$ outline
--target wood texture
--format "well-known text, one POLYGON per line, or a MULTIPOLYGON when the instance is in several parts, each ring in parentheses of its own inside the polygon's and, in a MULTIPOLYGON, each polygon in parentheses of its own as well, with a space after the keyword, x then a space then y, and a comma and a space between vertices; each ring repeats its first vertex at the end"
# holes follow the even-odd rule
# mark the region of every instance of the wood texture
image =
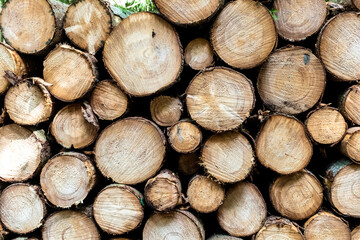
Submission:
POLYGON ((182 153, 189 153, 194 151, 198 148, 201 143, 202 139, 202 133, 198 126, 197 126, 190 121, 186 120, 182 120, 175 124, 167 130, 168 137, 168 141, 171 147, 176 151, 182 153))
POLYGON ((353 5, 359 10, 360 10, 360 1, 358 0, 352 0, 353 5))
POLYGON ((360 227, 358 226, 354 228, 351 233, 351 240, 360 240, 360 227))
POLYGON ((159 96, 154 98, 153 98, 150 103, 150 111, 152 120, 160 126, 171 126, 180 120, 183 110, 183 105, 179 98, 172 97, 168 96, 159 96))
POLYGON ((212 236, 207 240, 242 240, 242 238, 239 238, 231 236, 225 235, 216 234, 212 236))
POLYGON ((358 125, 360 125, 360 107, 358 103, 360 100, 360 85, 356 84, 350 87, 340 96, 339 101, 339 109, 346 119, 358 125))
POLYGON ((360 127, 352 127, 347 130, 346 134, 339 145, 341 153, 348 157, 356 163, 360 163, 360 127))
POLYGON ((210 44, 209 41, 203 38, 196 38, 188 43, 188 45, 186 46, 184 55, 185 63, 189 65, 192 69, 197 70, 201 70, 214 64, 214 53, 210 44))

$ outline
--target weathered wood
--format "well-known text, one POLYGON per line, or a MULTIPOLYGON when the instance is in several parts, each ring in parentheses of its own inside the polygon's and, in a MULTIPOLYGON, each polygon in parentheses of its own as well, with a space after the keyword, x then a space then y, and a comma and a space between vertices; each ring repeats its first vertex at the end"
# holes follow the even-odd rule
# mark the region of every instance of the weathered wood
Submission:
POLYGON ((203 38, 197 38, 189 42, 185 49, 184 57, 185 59, 185 63, 189 65, 192 69, 197 70, 201 70, 214 64, 214 53, 210 44, 209 41, 203 38))
POLYGON ((339 99, 339 109, 346 119, 358 125, 360 125, 360 107, 358 103, 360 102, 360 85, 356 84, 350 87, 342 94, 341 95, 339 99))
POLYGON ((339 145, 341 153, 348 157, 356 163, 360 163, 360 127, 352 127, 347 130, 346 134, 339 145))
POLYGON ((198 126, 197 126, 190 121, 188 120, 182 120, 175 124, 167 130, 168 140, 169 143, 172 148, 176 151, 182 153, 188 153, 196 151, 201 143, 202 139, 202 133, 198 126))
POLYGON ((152 120, 160 126, 171 126, 180 120, 183 110, 183 105, 179 98, 172 97, 168 96, 158 96, 160 97, 153 98, 150 103, 150 111, 152 119, 152 120))

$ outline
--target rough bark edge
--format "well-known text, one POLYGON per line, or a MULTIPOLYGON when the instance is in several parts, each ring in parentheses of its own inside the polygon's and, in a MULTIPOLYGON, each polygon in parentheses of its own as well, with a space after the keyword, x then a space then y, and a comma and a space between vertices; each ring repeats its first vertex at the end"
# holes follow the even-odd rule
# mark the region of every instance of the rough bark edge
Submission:
POLYGON ((355 163, 360 164, 360 161, 359 161, 355 159, 351 156, 349 156, 348 151, 348 144, 351 139, 352 139, 355 134, 360 134, 360 127, 350 127, 352 128, 348 128, 345 134, 343 140, 342 138, 341 142, 339 146, 339 149, 342 154, 347 157, 355 163))
POLYGON ((356 124, 354 120, 348 115, 345 109, 347 108, 345 106, 348 95, 353 91, 357 92, 357 89, 355 88, 359 88, 360 91, 360 85, 356 84, 354 84, 346 89, 345 92, 341 93, 339 97, 338 104, 338 108, 340 112, 345 118, 347 120, 351 122, 351 124, 356 124))

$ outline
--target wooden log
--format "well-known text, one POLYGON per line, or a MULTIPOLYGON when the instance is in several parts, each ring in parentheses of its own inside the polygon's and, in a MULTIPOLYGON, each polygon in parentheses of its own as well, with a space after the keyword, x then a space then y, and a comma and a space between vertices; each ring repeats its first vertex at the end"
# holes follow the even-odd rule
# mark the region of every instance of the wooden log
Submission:
POLYGON ((95 54, 103 45, 110 33, 112 28, 112 16, 110 10, 107 5, 103 1, 99 0, 83 0, 71 5, 68 9, 65 16, 64 23, 64 29, 67 36, 73 44, 91 54, 95 54))
POLYGON ((351 240, 351 233, 347 222, 344 220, 328 212, 322 212, 315 215, 308 220, 304 225, 305 230, 304 231, 304 235, 306 240, 325 240, 323 239, 332 240, 336 240, 340 239, 345 240, 351 240))
POLYGON ((323 107, 314 111, 310 114, 305 122, 306 128, 311 138, 316 142, 320 144, 335 144, 342 140, 347 130, 347 124, 344 118, 340 112, 336 108, 328 107, 323 107))
POLYGON ((350 87, 340 96, 339 101, 339 109, 340 111, 348 121, 350 121, 358 125, 360 125, 360 108, 358 104, 360 100, 360 85, 356 84, 350 87))
POLYGON ((192 69, 197 70, 201 70, 205 68, 209 67, 214 64, 214 54, 210 44, 209 41, 203 38, 197 38, 189 42, 185 49, 184 57, 185 59, 185 63, 189 65, 192 69))
POLYGON ((277 42, 277 35, 274 21, 267 8, 257 1, 249 0, 236 0, 227 4, 217 17, 212 27, 210 34, 211 43, 215 51, 223 61, 233 67, 240 69, 248 69, 256 67, 264 61, 276 46, 277 42))
POLYGON ((235 129, 241 125, 250 114, 255 104, 255 99, 254 90, 251 81, 242 74, 228 68, 220 67, 215 67, 203 71, 196 75, 190 83, 186 91, 186 104, 191 118, 204 128, 213 131, 222 131, 235 129))
POLYGON ((354 81, 360 79, 360 70, 358 67, 360 64, 360 54, 358 54, 358 49, 360 49, 360 37, 357 33, 357 30, 360 26, 359 13, 353 12, 346 12, 337 15, 327 22, 319 34, 317 45, 318 56, 322 61, 326 69, 340 81, 354 81))
POLYGON ((352 127, 347 130, 346 134, 339 145, 341 153, 348 157, 353 161, 356 163, 360 163, 360 127, 352 127))
POLYGON ((0 196, 0 218, 5 227, 11 231, 15 233, 21 234, 25 234, 33 231, 38 228, 42 225, 42 221, 46 214, 46 207, 44 201, 40 198, 39 191, 39 187, 34 185, 25 184, 21 183, 17 183, 9 186, 3 190, 0 196))
POLYGON ((275 0, 274 3, 273 8, 277 10, 276 13, 277 20, 275 22, 276 27, 278 32, 280 36, 287 40, 292 41, 300 41, 305 39, 310 36, 319 31, 325 20, 327 15, 327 6, 325 1, 319 0, 312 0, 298 1, 294 0, 290 1, 282 0, 275 0))
POLYGON ((203 213, 208 213, 216 211, 223 202, 225 198, 225 189, 218 183, 209 177, 201 175, 196 175, 190 180, 187 191, 187 196, 189 203, 192 208, 198 212, 203 213))
POLYGON ((207 240, 242 240, 242 238, 239 238, 231 236, 225 235, 216 234, 212 236, 207 240))
POLYGON ((266 220, 263 227, 260 230, 253 238, 253 240, 262 240, 281 239, 302 240, 304 240, 304 237, 300 230, 298 226, 297 226, 289 220, 288 219, 274 216, 269 216, 266 220))
POLYGON ((87 216, 83 213, 70 210, 65 210, 63 211, 55 212, 48 217, 45 222, 42 231, 42 239, 45 240, 79 239, 97 240, 100 239, 99 233, 92 219, 87 216))
POLYGON ((322 185, 314 175, 308 171, 304 170, 298 172, 278 177, 270 187, 270 199, 275 209, 283 216, 292 220, 302 220, 308 218, 317 212, 321 205, 323 200, 323 192, 322 185))
POLYGON ((138 227, 141 223, 143 219, 144 215, 143 202, 143 198, 142 194, 132 187, 120 184, 113 184, 104 188, 97 196, 94 203, 93 207, 94 217, 96 222, 100 227, 104 231, 110 234, 121 234, 126 233, 133 230, 138 227))
POLYGON ((359 10, 360 10, 360 0, 352 0, 353 5, 359 10))
POLYGON ((126 18, 112 31, 105 43, 103 54, 103 59, 105 66, 110 74, 118 83, 123 90, 130 95, 139 96, 144 96, 153 94, 173 84, 178 78, 182 70, 183 60, 183 56, 181 44, 178 35, 172 26, 156 14, 145 12, 133 14, 126 18))
POLYGON ((75 152, 61 152, 50 159, 42 169, 40 177, 40 183, 42 191, 51 204, 55 205, 56 207, 69 208, 73 205, 78 205, 86 198, 89 192, 93 187, 95 183, 95 169, 89 157, 83 154, 75 152))
POLYGON ((77 103, 70 104, 61 109, 55 116, 50 126, 51 133, 59 144, 66 148, 72 148, 79 149, 88 146, 94 142, 98 134, 99 126, 97 120, 88 103, 85 102, 81 104, 77 103))
POLYGON ((196 153, 191 153, 187 154, 182 154, 179 156, 178 163, 178 171, 185 175, 192 175, 196 173, 199 170, 200 166, 200 162, 199 155, 196 153))
POLYGON ((150 121, 139 117, 132 117, 117 121, 102 131, 95 145, 95 158, 98 168, 104 176, 110 178, 117 183, 130 184, 136 184, 145 181, 154 175, 161 168, 165 155, 165 148, 166 140, 164 135, 156 125, 150 121))
POLYGON ((360 225, 359 225, 353 229, 351 233, 351 240, 360 240, 360 225))
POLYGON ((197 218, 189 212, 176 210, 178 211, 174 211, 166 213, 156 213, 149 218, 146 223, 143 230, 142 239, 145 240, 172 239, 176 239, 199 240, 205 240, 205 232, 203 227, 197 218))
POLYGON ((199 24, 204 22, 208 20, 217 13, 217 11, 222 7, 224 0, 211 0, 207 1, 199 0, 195 0, 184 2, 173 1, 159 0, 155 0, 154 2, 162 15, 163 15, 174 24, 182 25, 199 24))
POLYGON ((260 130, 256 140, 256 154, 261 164, 268 168, 281 174, 290 174, 301 170, 307 166, 312 156, 313 150, 311 142, 307 136, 303 124, 295 118, 282 115, 275 114, 269 116, 260 130))
POLYGON ((246 178, 251 171, 255 163, 254 151, 250 143, 245 136, 238 132, 234 131, 219 133, 212 136, 206 141, 202 149, 201 154, 202 165, 209 174, 221 182, 232 183, 240 181, 246 178))
POLYGON ((160 126, 171 126, 180 120, 183 110, 183 105, 179 98, 172 97, 168 96, 158 96, 160 97, 153 98, 150 103, 150 111, 152 119, 152 120, 160 126))
POLYGON ((182 200, 183 198, 181 184, 179 177, 173 172, 169 170, 163 170, 157 175, 155 177, 148 180, 145 186, 144 193, 145 200, 147 204, 152 208, 158 211, 170 211, 178 205, 182 204, 182 200))
POLYGON ((44 162, 50 157, 50 146, 46 138, 46 136, 43 130, 28 130, 28 129, 16 124, 8 124, 10 125, 5 125, 0 128, 0 180, 6 182, 19 182, 28 180, 36 174, 43 162, 44 162))
POLYGON ((47 86, 49 90, 54 97, 62 101, 71 102, 83 97, 87 93, 91 90, 95 83, 98 74, 96 68, 95 63, 96 59, 87 54, 68 45, 62 44, 56 47, 47 55, 43 63, 44 67, 43 72, 44 80, 51 85, 47 86))
POLYGON ((38 238, 32 237, 19 237, 12 239, 13 240, 40 240, 38 238))
POLYGON ((168 140, 169 143, 172 148, 176 151, 180 153, 188 153, 196 151, 201 143, 202 139, 202 133, 198 126, 197 126, 190 121, 188 120, 182 120, 172 126, 167 130, 168 140))
POLYGON ((218 222, 222 229, 223 229, 231 235, 237 237, 243 237, 252 235, 259 231, 262 226, 267 214, 266 205, 264 200, 260 192, 257 187, 253 184, 248 182, 241 182, 234 185, 227 191, 225 200, 218 210, 217 214, 218 222))
POLYGON ((322 96, 325 88, 325 83, 326 77, 324 67, 316 56, 308 48, 289 46, 275 51, 261 67, 258 77, 257 87, 261 98, 266 106, 272 110, 278 112, 282 112, 288 114, 297 114, 306 111, 314 106, 322 96))
POLYGON ((103 80, 98 83, 92 92, 90 100, 90 104, 94 112, 100 119, 105 120, 113 120, 122 116, 126 112, 128 104, 128 98, 117 85, 115 81, 111 80, 103 80))

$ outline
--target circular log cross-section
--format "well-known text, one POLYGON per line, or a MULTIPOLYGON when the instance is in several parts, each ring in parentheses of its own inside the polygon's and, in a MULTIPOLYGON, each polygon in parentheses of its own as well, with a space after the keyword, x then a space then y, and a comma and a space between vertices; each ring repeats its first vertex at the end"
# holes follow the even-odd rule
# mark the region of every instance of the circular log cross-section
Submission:
POLYGON ((178 78, 182 69, 183 59, 182 50, 178 36, 173 27, 159 16, 155 14, 147 12, 139 12, 131 15, 123 20, 111 33, 105 43, 103 54, 103 59, 105 66, 110 74, 119 84, 124 91, 135 96, 146 96, 157 92, 173 84, 178 78))
POLYGON ((353 127, 348 129, 345 136, 342 140, 340 144, 340 151, 346 156, 356 163, 360 164, 360 127, 353 127))
POLYGON ((353 5, 359 10, 360 10, 360 0, 352 0, 353 5))
POLYGON ((71 102, 83 97, 87 93, 88 93, 95 83, 95 79, 97 78, 97 71, 93 62, 94 60, 87 54, 81 51, 66 45, 59 45, 48 54, 43 63, 44 67, 43 72, 44 80, 51 85, 47 86, 49 90, 54 97, 65 102, 71 102))
POLYGON ((359 52, 360 46, 360 36, 357 31, 360 27, 360 22, 359 13, 353 12, 346 12, 337 15, 331 19, 326 23, 319 36, 317 45, 318 55, 322 61, 326 69, 337 78, 341 81, 349 81, 360 80, 360 56, 359 52))
POLYGON ((300 47, 287 47, 278 50, 271 54, 265 63, 261 67, 258 78, 257 87, 261 98, 267 107, 274 111, 289 114, 297 114, 306 111, 312 107, 318 102, 324 91, 326 78, 325 71, 321 63, 310 50, 300 47))
POLYGON ((189 212, 185 211, 174 211, 166 213, 156 213, 149 218, 146 223, 144 227, 143 234, 143 240, 155 240, 164 239, 178 240, 182 239, 191 240, 205 240, 205 233, 203 227, 197 218, 189 212))
POLYGON ((360 225, 359 225, 353 229, 351 233, 351 240, 360 240, 360 225))
POLYGON ((281 115, 270 115, 260 131, 256 140, 256 154, 261 164, 268 168, 281 174, 288 174, 299 171, 306 167, 310 161, 313 151, 312 144, 306 134, 304 126, 301 122, 294 118, 281 115))
POLYGON ((125 113, 127 109, 128 101, 127 97, 121 90, 114 81, 110 80, 105 80, 98 83, 94 89, 92 93, 90 103, 92 108, 94 112, 100 119, 107 120, 113 120, 120 117, 125 113))
POLYGON ((45 222, 42 232, 42 240, 53 240, 74 239, 78 239, 99 240, 100 238, 99 233, 93 221, 83 213, 73 211, 69 210, 57 212, 48 217, 45 222))
POLYGON ((12 0, 6 2, 2 9, 0 20, 0 25, 4 39, 15 49, 20 52, 28 54, 33 54, 45 49, 52 41, 55 35, 56 28, 55 27, 55 17, 52 8, 46 0, 12 0))
POLYGON ((180 153, 189 153, 195 151, 199 146, 202 140, 202 133, 200 129, 194 124, 188 121, 184 120, 175 124, 171 127, 168 130, 168 140, 171 147, 176 151, 180 153))
POLYGON ((133 230, 138 227, 141 223, 144 216, 144 212, 142 202, 143 197, 140 192, 133 188, 125 185, 113 184, 106 187, 102 190, 100 192, 96 198, 93 207, 94 216, 95 220, 102 230, 108 233, 113 234, 121 234, 126 233, 133 230))
POLYGON ((260 192, 257 187, 253 184, 246 182, 240 182, 230 188, 226 194, 225 200, 218 210, 217 215, 218 221, 220 226, 232 236, 241 237, 249 236, 259 231, 262 226, 267 214, 266 205, 264 200, 260 192))
POLYGON ((63 27, 68 38, 78 47, 92 54, 94 54, 101 48, 108 37, 110 33, 112 26, 112 20, 110 10, 103 1, 99 0, 83 0, 69 6, 64 19, 64 25, 63 27))
POLYGON ((360 85, 356 84, 348 88, 345 93, 341 96, 340 95, 339 108, 340 112, 344 115, 345 118, 350 121, 355 123, 356 125, 360 125, 360 105, 358 104, 360 101, 360 85))
POLYGON ((99 127, 95 116, 90 109, 89 105, 85 104, 74 103, 66 106, 62 109, 56 114, 50 127, 51 133, 59 144, 66 148, 73 148, 77 149, 82 148, 88 146, 94 142, 98 134, 99 127))
POLYGON ((218 183, 209 177, 200 175, 197 175, 191 179, 188 186, 187 192, 187 196, 189 203, 192 208, 198 212, 203 213, 209 213, 214 211, 218 209, 218 208, 223 202, 225 198, 225 191, 223 187, 218 183))
POLYGON ((314 214, 315 214, 321 205, 323 200, 323 191, 321 183, 317 179, 314 175, 304 170, 289 175, 285 175, 278 177, 272 185, 270 189, 270 199, 275 209, 283 216, 292 220, 302 220, 308 218, 314 214))
POLYGON ((200 161, 199 157, 197 153, 191 153, 187 154, 182 154, 179 156, 178 163, 178 171, 185 175, 192 175, 196 173, 199 170, 200 166, 200 161))
POLYGON ((150 103, 150 111, 152 119, 152 120, 160 126, 171 126, 180 120, 182 114, 183 108, 182 102, 181 102, 179 98, 176 98, 168 96, 161 96, 154 98, 150 103))
POLYGON ((144 192, 145 200, 148 205, 154 209, 158 211, 169 211, 175 208, 179 204, 181 204, 182 198, 182 191, 181 184, 180 180, 177 175, 168 169, 163 170, 157 175, 155 177, 148 180, 145 186, 144 192))
POLYGON ((190 83, 186 91, 186 105, 192 119, 193 119, 200 125, 206 129, 214 131, 222 131, 234 129, 240 126, 250 114, 254 106, 255 99, 253 87, 251 81, 242 74, 228 68, 216 67, 200 72, 190 83))
POLYGON ((209 41, 203 38, 197 38, 193 40, 186 46, 184 55, 185 61, 185 63, 189 65, 192 69, 197 70, 201 70, 212 65, 214 62, 213 51, 209 41))
POLYGON ((339 142, 344 136, 346 132, 347 128, 347 124, 344 118, 338 110, 334 108, 328 107, 324 107, 312 112, 310 116, 306 119, 305 125, 312 139, 316 142, 320 144, 334 144, 339 142))
POLYGON ((11 231, 19 234, 23 234, 31 232, 41 226, 46 213, 46 208, 45 204, 38 194, 39 189, 38 187, 20 183, 11 185, 2 191, 0 198, 0 218, 5 227, 11 231))
POLYGON ((309 219, 304 225, 304 235, 306 240, 340 240, 338 239, 345 240, 351 240, 351 233, 347 222, 336 216, 330 213, 326 212, 320 212, 309 219))
POLYGON ((245 136, 238 132, 232 131, 230 132, 219 133, 210 137, 205 143, 202 149, 201 156, 202 164, 206 171, 208 173, 219 181, 227 183, 233 183, 245 179, 252 169, 255 163, 254 152, 250 143, 245 136))
POLYGON ((154 175, 161 168, 165 155, 165 148, 166 140, 164 135, 156 125, 150 121, 143 118, 132 117, 117 121, 102 131, 95 145, 95 158, 98 168, 104 176, 110 178, 117 183, 130 184, 136 184, 145 181, 154 175))
POLYGON ((35 131, 31 131, 17 124, 9 124, 11 125, 6 125, 0 128, 0 181, 13 182, 25 181, 31 178, 39 168, 41 164, 47 160, 50 154, 50 148, 43 131, 41 130, 35 131))
POLYGON ((65 208, 69 208, 73 205, 80 204, 85 199, 95 182, 95 169, 91 161, 86 155, 74 152, 64 152, 58 154, 48 161, 42 169, 40 180, 41 189, 48 200, 57 207, 65 208))
POLYGON ((267 8, 263 6, 260 2, 251 0, 237 0, 228 3, 220 13, 212 26, 211 35, 211 41, 215 51, 223 61, 231 66, 240 69, 248 69, 253 68, 262 63, 269 55, 276 45, 277 40, 277 36, 274 22, 267 8))
POLYGON ((276 27, 278 32, 281 37, 290 41, 300 41, 305 39, 315 33, 320 29, 324 22, 326 18, 327 14, 327 6, 326 1, 320 0, 289 0, 291 1, 283 0, 274 0, 274 9, 277 9, 276 15, 278 19, 275 22, 276 27))

